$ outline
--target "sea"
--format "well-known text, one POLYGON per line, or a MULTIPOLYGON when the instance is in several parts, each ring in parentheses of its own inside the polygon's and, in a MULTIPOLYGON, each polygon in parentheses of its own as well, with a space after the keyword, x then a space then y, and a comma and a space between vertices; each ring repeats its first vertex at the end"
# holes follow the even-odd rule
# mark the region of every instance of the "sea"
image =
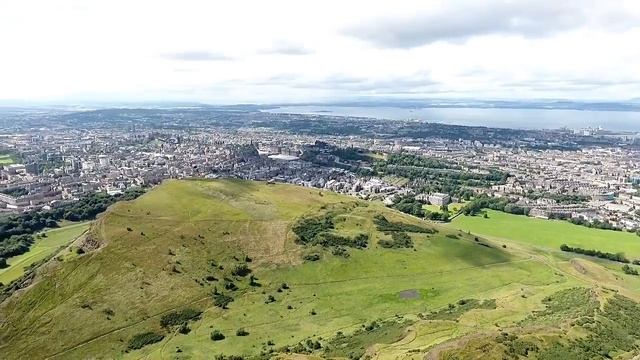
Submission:
POLYGON ((600 127, 607 130, 640 132, 640 112, 626 111, 603 111, 581 110, 551 109, 516 109, 494 108, 426 108, 376 107, 334 106, 317 106, 305 105, 303 106, 287 106, 275 108, 266 111, 277 113, 312 114, 323 115, 365 117, 395 120, 419 120, 438 123, 457 125, 520 129, 553 129, 566 128, 573 129, 596 128, 600 127))

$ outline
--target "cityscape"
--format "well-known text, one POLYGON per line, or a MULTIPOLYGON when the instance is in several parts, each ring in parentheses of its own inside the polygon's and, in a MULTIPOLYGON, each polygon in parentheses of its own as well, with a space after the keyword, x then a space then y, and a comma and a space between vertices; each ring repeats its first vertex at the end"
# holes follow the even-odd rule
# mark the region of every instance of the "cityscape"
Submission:
MULTIPOLYGON (((353 122, 370 123, 369 119, 331 117, 331 135, 319 130, 314 134, 307 131, 281 130, 279 124, 284 121, 328 121, 317 115, 266 114, 248 110, 242 113, 250 120, 268 122, 272 125, 257 126, 236 124, 225 126, 220 123, 175 126, 184 115, 178 111, 162 119, 162 123, 149 123, 144 110, 138 110, 138 117, 130 117, 127 124, 104 122, 101 126, 88 122, 85 129, 80 121, 63 127, 53 119, 61 115, 46 112, 35 117, 27 112, 5 115, 5 121, 15 127, 1 136, 0 146, 4 155, 0 196, 3 213, 18 213, 42 208, 47 209, 71 202, 91 193, 102 192, 113 195, 132 187, 146 187, 156 185, 167 179, 210 178, 234 178, 287 183, 330 190, 361 198, 391 201, 396 197, 415 195, 428 205, 431 193, 422 193, 420 183, 370 170, 388 154, 407 154, 446 161, 459 167, 456 171, 474 173, 495 170, 508 174, 503 182, 489 186, 468 186, 474 194, 508 198, 518 206, 526 208, 529 216, 544 218, 579 218, 589 223, 600 222, 621 230, 634 231, 640 227, 640 198, 638 192, 640 181, 640 139, 637 134, 609 132, 601 129, 562 129, 551 131, 525 133, 526 138, 517 132, 508 142, 499 137, 494 141, 484 135, 468 138, 464 131, 456 138, 457 127, 453 127, 443 136, 426 134, 413 137, 403 134, 381 136, 368 133, 355 135, 349 132, 353 122), (372 155, 341 158, 336 149, 372 155), (578 150, 572 147, 577 141, 589 144, 578 150), (57 125, 46 127, 47 120, 57 125)), ((69 113, 75 118, 91 118, 101 110, 69 113)), ((220 111, 215 109, 209 110, 213 118, 220 116, 220 111)), ((495 129, 485 128, 483 132, 493 133, 495 129)))
POLYGON ((640 45, 640 2, 632 0, 382 0, 320 1, 20 0, 0 3, 0 360, 640 360, 640 45))

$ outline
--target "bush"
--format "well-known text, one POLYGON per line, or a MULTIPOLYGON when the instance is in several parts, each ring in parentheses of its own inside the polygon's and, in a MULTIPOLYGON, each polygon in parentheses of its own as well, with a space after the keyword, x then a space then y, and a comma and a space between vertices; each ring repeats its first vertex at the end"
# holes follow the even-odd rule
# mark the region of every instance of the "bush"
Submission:
POLYGON ((225 339, 225 337, 222 332, 221 332, 218 330, 214 330, 211 334, 210 336, 211 340, 216 341, 220 341, 224 339, 225 339))
POLYGON ((251 271, 246 264, 239 264, 241 265, 236 265, 232 271, 232 274, 235 276, 245 277, 251 273, 251 271))
POLYGON ((335 234, 330 231, 335 229, 332 213, 321 217, 309 218, 300 220, 293 228, 294 233, 298 236, 296 241, 301 244, 308 245, 319 245, 324 247, 339 246, 345 246, 357 248, 366 248, 368 244, 368 235, 364 234, 360 234, 352 238, 335 234))
POLYGON ((307 261, 316 261, 320 260, 320 255, 318 254, 306 254, 308 255, 304 255, 303 259, 307 261))
POLYGON ((236 331, 236 336, 248 336, 249 334, 250 333, 243 328, 241 328, 236 331))
POLYGON ((378 231, 387 232, 401 232, 418 233, 422 233, 433 234, 437 232, 435 229, 430 228, 426 228, 419 226, 410 224, 406 224, 401 222, 391 222, 386 219, 383 215, 379 214, 374 216, 374 222, 376 226, 378 231))
POLYGON ((390 235, 392 235, 392 240, 379 240, 378 244, 385 248, 409 248, 413 247, 413 242, 411 238, 407 234, 403 232, 394 232, 390 235))
POLYGON ((141 348, 147 345, 159 342, 163 340, 164 335, 153 333, 155 332, 145 332, 147 333, 138 334, 131 338, 128 344, 128 349, 136 350, 141 348))
POLYGON ((199 318, 202 312, 198 310, 188 308, 178 312, 171 312, 166 314, 161 317, 160 324, 163 327, 168 327, 183 324, 191 320, 194 320, 199 318))
POLYGON ((213 295, 214 305, 223 309, 226 309, 229 303, 233 302, 234 299, 230 296, 220 293, 214 293, 213 295))
POLYGON ((185 334, 187 334, 192 330, 186 322, 182 324, 178 330, 179 333, 187 335, 185 334))
POLYGON ((635 275, 635 276, 639 275, 638 271, 632 267, 627 264, 626 264, 622 266, 622 269, 625 274, 631 275, 635 275))

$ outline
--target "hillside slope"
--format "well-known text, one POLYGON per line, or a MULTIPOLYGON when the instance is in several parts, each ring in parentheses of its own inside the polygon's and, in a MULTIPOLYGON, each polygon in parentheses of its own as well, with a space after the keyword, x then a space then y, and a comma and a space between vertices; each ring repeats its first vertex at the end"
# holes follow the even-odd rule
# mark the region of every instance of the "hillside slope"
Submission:
MULTIPOLYGON (((168 181, 133 202, 115 204, 92 227, 81 246, 87 253, 62 257, 42 269, 33 285, 11 297, 0 306, 0 351, 4 358, 209 358, 217 354, 251 356, 274 353, 309 353, 334 357, 359 357, 367 354, 384 358, 400 356, 421 358, 435 346, 470 333, 489 332, 524 320, 533 311, 546 307, 542 301, 549 294, 577 287, 593 287, 598 282, 560 258, 560 263, 522 248, 478 238, 473 235, 427 223, 376 204, 315 189, 233 180, 211 181, 168 181)), ((598 281, 608 279, 612 288, 626 289, 630 285, 602 266, 584 259, 581 267, 599 274, 598 281)), ((598 298, 612 298, 607 290, 593 290, 598 298)))

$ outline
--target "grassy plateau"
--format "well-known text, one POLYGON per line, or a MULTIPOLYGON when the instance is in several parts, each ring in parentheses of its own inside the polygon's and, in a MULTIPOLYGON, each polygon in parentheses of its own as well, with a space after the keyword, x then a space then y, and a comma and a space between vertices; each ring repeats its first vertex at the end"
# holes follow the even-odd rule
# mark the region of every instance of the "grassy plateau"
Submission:
POLYGON ((560 243, 636 254, 640 240, 622 233, 603 234, 587 228, 563 228, 574 225, 517 218, 501 218, 502 214, 489 212, 489 219, 460 217, 447 226, 436 225, 375 204, 325 191, 288 185, 234 180, 198 181, 167 181, 136 200, 114 204, 77 240, 93 249, 85 253, 56 257, 38 269, 34 282, 9 296, 0 306, 0 353, 4 359, 41 358, 45 359, 112 358, 141 359, 200 359, 234 355, 246 358, 294 357, 408 359, 520 358, 566 359, 567 350, 582 349, 585 359, 593 358, 591 350, 575 342, 594 335, 593 344, 609 344, 602 356, 629 358, 639 349, 632 336, 640 333, 632 321, 640 286, 640 279, 623 273, 617 263, 559 252, 560 243), (601 334, 617 333, 624 340, 614 344, 601 334), (512 221, 524 221, 518 226, 509 227, 512 221), (623 324, 610 329, 605 324, 623 324))

